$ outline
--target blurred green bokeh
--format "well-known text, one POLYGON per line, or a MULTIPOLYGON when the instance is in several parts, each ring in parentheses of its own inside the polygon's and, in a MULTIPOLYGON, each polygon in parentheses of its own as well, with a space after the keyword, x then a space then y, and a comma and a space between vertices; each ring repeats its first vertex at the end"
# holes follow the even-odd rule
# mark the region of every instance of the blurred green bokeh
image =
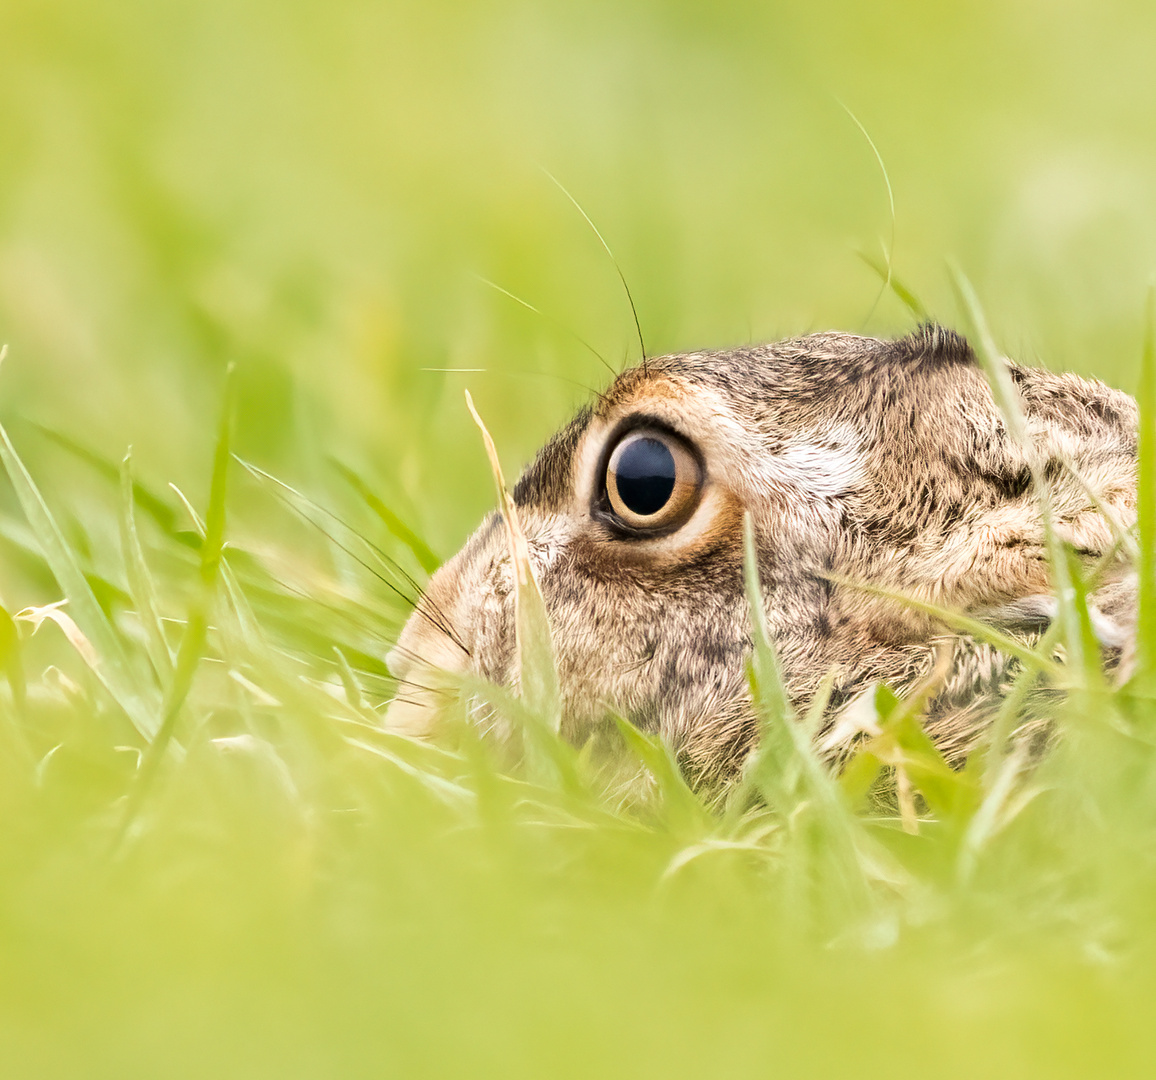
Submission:
MULTIPOLYGON (((470 388, 512 474, 608 373, 579 337, 617 369, 640 351, 615 267, 546 169, 577 198, 617 255, 652 354, 835 328, 892 335, 913 321, 862 258, 885 260, 939 321, 958 324, 947 260, 974 281, 1001 344, 1016 358, 1094 374, 1133 390, 1141 348, 1143 301, 1156 266, 1156 6, 1139 0, 970 2, 490 2, 10 0, 0 4, 0 343, 0 417, 94 570, 115 581, 117 488, 61 452, 41 424, 116 462, 131 444, 138 475, 156 492, 172 481, 203 508, 224 372, 234 362, 240 387, 237 452, 333 505, 349 498, 331 457, 355 467, 442 557, 451 554, 493 502, 493 484, 461 391, 470 388), (540 318, 486 284, 489 280, 542 311, 540 318)), ((749 868, 708 872, 673 890, 657 883, 676 843, 667 834, 612 828, 486 836, 462 830, 429 794, 392 788, 361 761, 234 777, 198 758, 164 790, 153 847, 146 838, 125 876, 108 871, 93 815, 123 789, 133 752, 117 750, 119 718, 79 710, 41 724, 65 750, 41 761, 35 786, 10 762, 0 767, 0 1035, 8 1075, 166 1076, 541 1075, 1138 1075, 1151 1060, 1152 823, 1141 814, 1115 847, 1089 829, 1066 846, 1040 841, 1038 864, 997 862, 981 898, 947 889, 893 947, 816 949, 770 918, 749 868), (1022 924, 1015 913, 1078 848, 1113 903, 1068 940, 1055 927, 1081 923, 1080 904, 1022 924), (305 803, 339 811, 348 791, 370 791, 376 825, 319 848, 305 803)), ((230 494, 231 536, 322 566, 318 543, 242 476, 230 494)), ((0 551, 0 598, 9 610, 59 600, 59 589, 9 528, 0 551)), ((39 636, 27 645, 30 679, 61 659, 39 636)), ((160 587, 182 596, 180 546, 173 544, 160 587)))
POLYGON ((241 445, 263 461, 307 473, 324 447, 370 462, 395 498, 405 498, 439 551, 449 553, 490 503, 489 481, 461 400, 470 385, 513 471, 607 373, 570 333, 588 340, 616 367, 639 350, 616 276, 588 227, 540 169, 548 169, 578 198, 615 251, 637 302, 648 349, 659 352, 764 339, 831 327, 891 334, 911 321, 856 253, 879 257, 893 235, 882 172, 844 105, 861 120, 880 151, 895 190, 894 271, 941 321, 957 320, 944 260, 955 259, 977 285, 1001 342, 1017 356, 1129 383, 1156 242, 1155 12, 1149 4, 421 3, 55 2, 0 7, 0 324, 11 349, 3 378, 6 409, 53 422, 118 453, 129 443, 152 475, 196 485, 224 364, 239 361, 245 388, 241 445), (479 282, 479 275, 507 288, 557 321, 541 320, 479 282), (467 376, 425 370, 447 367, 487 369, 467 376))

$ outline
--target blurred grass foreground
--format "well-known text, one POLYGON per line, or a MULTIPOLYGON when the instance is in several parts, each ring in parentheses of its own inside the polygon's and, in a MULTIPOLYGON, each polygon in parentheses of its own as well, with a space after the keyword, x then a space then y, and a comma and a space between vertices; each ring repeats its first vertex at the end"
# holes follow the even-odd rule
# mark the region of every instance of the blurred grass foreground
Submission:
POLYGON ((657 779, 654 798, 640 802, 577 747, 547 745, 548 769, 512 769, 466 730, 445 745, 412 744, 379 728, 391 685, 381 658, 407 612, 378 551, 419 580, 491 509, 494 487, 461 391, 471 389, 511 474, 606 374, 578 337, 617 366, 638 355, 630 313, 599 243, 541 166, 572 190, 616 251, 652 354, 835 327, 884 335, 909 329, 912 316, 866 264, 886 262, 940 322, 964 327, 944 265, 952 258, 974 283, 1001 346, 1018 359, 1095 374, 1134 393, 1141 365, 1145 291, 1156 263, 1156 8, 1140 2, 796 3, 521 2, 10 0, 0 5, 0 374, 0 665, 0 1068, 5 1076, 1149 1076, 1156 1047, 1156 714, 1143 686, 1113 694, 1088 674, 1057 719, 1062 738, 1039 770, 1025 773, 994 757, 962 775, 941 769, 882 691, 877 706, 930 810, 914 834, 871 811, 797 749, 761 773, 761 801, 709 811, 682 783, 662 746, 635 735, 628 750, 657 779))

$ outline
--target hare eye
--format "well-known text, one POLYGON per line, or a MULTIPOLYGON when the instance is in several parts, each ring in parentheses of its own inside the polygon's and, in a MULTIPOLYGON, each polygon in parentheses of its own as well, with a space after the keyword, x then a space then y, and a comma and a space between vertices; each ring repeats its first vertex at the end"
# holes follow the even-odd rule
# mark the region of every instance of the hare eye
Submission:
POLYGON ((628 433, 614 448, 606 467, 605 488, 610 507, 620 523, 631 529, 644 531, 669 530, 682 524, 697 506, 702 486, 701 468, 695 456, 681 440, 667 433, 650 428, 628 433))

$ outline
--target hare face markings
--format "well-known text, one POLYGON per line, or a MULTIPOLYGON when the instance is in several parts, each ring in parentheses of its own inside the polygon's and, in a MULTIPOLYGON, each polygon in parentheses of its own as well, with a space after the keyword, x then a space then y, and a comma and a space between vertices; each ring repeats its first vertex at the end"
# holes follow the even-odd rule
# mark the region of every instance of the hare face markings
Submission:
MULTIPOLYGON (((578 736, 611 709, 667 737, 696 772, 725 776, 750 747, 755 727, 744 673, 750 633, 740 565, 743 512, 752 517, 768 616, 791 696, 802 705, 832 671, 839 703, 876 680, 902 691, 923 676, 945 628, 919 612, 839 583, 843 578, 892 589, 1036 634, 1045 623, 1049 591, 1042 525, 1031 481, 1033 470, 1049 479, 1057 531, 1088 560, 1104 554, 1135 517, 1136 409, 1130 397, 1094 381, 1009 365, 1028 422, 1024 446, 1009 437, 982 373, 962 337, 927 326, 906 339, 888 342, 832 332, 760 347, 657 358, 621 374, 603 395, 545 446, 515 486, 514 498, 551 619, 567 730, 578 736)), ((435 718, 439 670, 465 671, 506 683, 514 670, 512 574, 499 521, 492 517, 436 575, 389 661, 402 686, 386 720, 403 731, 428 731, 435 718), (449 623, 461 646, 454 646, 433 612, 449 623)), ((950 752, 962 754, 983 724, 982 696, 998 693, 1004 660, 960 640, 961 666, 932 707, 928 730, 950 752)), ((1094 596, 1100 623, 1127 627, 1135 602, 1127 565, 1119 564, 1094 596)))

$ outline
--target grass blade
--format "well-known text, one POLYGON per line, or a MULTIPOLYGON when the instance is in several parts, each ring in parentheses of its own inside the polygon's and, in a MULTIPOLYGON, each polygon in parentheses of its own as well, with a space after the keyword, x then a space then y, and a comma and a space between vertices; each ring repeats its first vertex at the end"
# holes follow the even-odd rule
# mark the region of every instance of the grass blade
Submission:
POLYGON ((155 673, 162 683, 168 680, 172 673, 173 659, 161 624, 153 580, 145 559, 137 528, 135 516, 135 504, 130 451, 123 460, 120 474, 122 502, 120 521, 121 547, 132 601, 144 631, 146 648, 155 673))
MULTIPOLYGON (((120 483, 123 471, 103 455, 60 431, 41 423, 34 423, 34 427, 42 434, 77 459, 88 465, 112 483, 120 483)), ((180 537, 176 512, 170 504, 137 480, 131 479, 131 492, 134 503, 147 513, 166 534, 174 538, 180 537)))
POLYGON ((686 782, 670 749, 661 738, 644 733, 624 718, 615 715, 613 719, 627 746, 654 778, 663 799, 663 822, 673 832, 679 835, 701 837, 713 822, 702 802, 686 782))
POLYGON ((468 675, 456 677, 455 682, 462 693, 482 700, 522 735, 525 757, 530 770, 532 784, 542 788, 563 792, 573 802, 589 803, 589 794, 582 780, 579 768, 579 754, 571 744, 543 721, 541 715, 530 710, 524 697, 519 697, 507 688, 477 677, 468 675))
POLYGON ((1045 538, 1053 594, 1057 602, 1056 620, 1061 626, 1068 667, 1082 673, 1088 670, 1080 619, 1076 607, 1076 595, 1065 547, 1055 530, 1050 489, 1028 440, 1021 397, 1011 378, 1008 365, 995 343, 975 290, 961 270, 952 267, 952 279, 961 305, 973 331, 972 337, 977 357, 1011 437, 1024 451, 1029 465, 1045 538))
POLYGON ((493 440, 476 410, 471 397, 466 390, 467 406, 481 432, 491 466, 505 528, 514 581, 518 675, 522 698, 528 711, 541 719, 552 732, 559 732, 561 722, 559 686, 554 661, 551 633, 546 609, 531 561, 528 543, 511 497, 506 487, 493 440))
POLYGON ((836 584, 895 602, 916 611, 929 615, 955 630, 991 645, 1007 655, 1014 657, 1033 670, 1045 672, 1057 680, 1063 679, 1065 668, 1053 661, 1042 650, 1030 648, 1017 639, 978 619, 920 599, 905 593, 830 573, 823 576, 836 584))
POLYGON ((173 737, 179 716, 204 653, 210 611, 212 607, 220 569, 225 527, 227 478, 231 458, 230 441, 235 383, 232 368, 228 372, 214 456, 208 508, 206 513, 199 568, 199 588, 194 594, 168 686, 165 692, 161 726, 145 754, 125 817, 126 828, 131 821, 173 737))
MULTIPOLYGON (((797 718, 784 685, 777 655, 769 632, 759 573, 752 521, 748 512, 744 517, 744 576, 751 617, 752 641, 751 678, 756 707, 762 722, 760 752, 764 767, 773 773, 772 786, 778 788, 780 796, 789 795, 783 784, 794 772, 798 774, 798 790, 806 798, 818 796, 827 808, 839 803, 833 780, 811 744, 807 731, 797 718)), ((841 805, 836 816, 843 817, 841 805)))
POLYGON ((867 266, 879 276, 885 288, 889 288, 918 321, 922 323, 928 323, 933 320, 927 309, 912 290, 892 274, 889 264, 882 262, 870 254, 860 251, 858 256, 867 266))
POLYGON ((36 485, 13 446, 6 430, 0 425, 0 457, 50 570, 68 601, 72 616, 84 635, 93 646, 100 661, 96 670, 98 678, 143 737, 151 742, 160 727, 157 702, 139 691, 140 674, 123 645, 113 625, 99 604, 69 545, 36 485))
POLYGON ((750 610, 753 649, 750 664, 752 697, 761 722, 761 742, 747 774, 773 808, 788 824, 787 916, 811 922, 816 911, 863 915, 870 909, 871 899, 861 855, 866 840, 834 777, 823 764, 809 738, 807 727, 798 721, 783 682, 779 662, 769 632, 760 578, 753 524, 749 513, 744 515, 744 580, 750 610))
POLYGON ((428 545, 393 512, 375 493, 367 482, 351 468, 331 457, 330 461, 343 478, 351 485, 368 507, 381 521, 389 532, 409 550, 426 573, 431 575, 439 566, 441 561, 428 545))
POLYGON ((1139 416, 1138 510, 1139 551, 1137 563, 1138 579, 1138 611, 1135 671, 1133 686, 1138 693, 1150 696, 1156 693, 1156 287, 1151 287, 1147 296, 1145 336, 1138 396, 1139 416))
POLYGON ((12 743, 27 761, 30 751, 22 724, 25 717, 27 690, 21 644, 19 632, 11 615, 6 608, 0 606, 0 667, 8 681, 11 693, 13 707, 7 719, 7 727, 12 743))

